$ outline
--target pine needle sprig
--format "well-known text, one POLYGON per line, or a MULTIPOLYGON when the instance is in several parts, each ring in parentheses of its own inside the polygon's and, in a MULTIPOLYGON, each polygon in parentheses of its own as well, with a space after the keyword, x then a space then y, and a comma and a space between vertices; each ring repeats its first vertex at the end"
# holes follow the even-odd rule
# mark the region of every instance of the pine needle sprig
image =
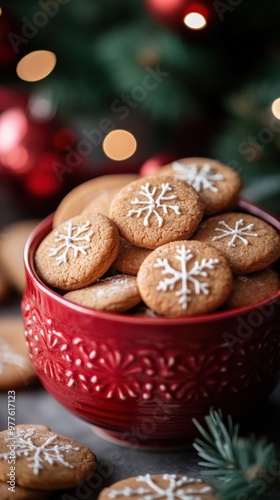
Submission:
POLYGON ((227 419, 227 426, 223 422, 223 418, 221 410, 216 411, 211 409, 209 414, 205 418, 207 430, 194 418, 193 421, 200 433, 203 439, 196 438, 193 445, 199 456, 204 460, 199 462, 199 465, 209 468, 202 473, 218 477, 223 482, 219 490, 219 498, 222 500, 256 500, 262 497, 264 493, 272 490, 278 491, 280 500, 280 479, 279 475, 280 465, 277 448, 275 444, 268 442, 266 438, 257 439, 254 435, 244 438, 239 437, 239 424, 234 424, 230 415, 227 419))

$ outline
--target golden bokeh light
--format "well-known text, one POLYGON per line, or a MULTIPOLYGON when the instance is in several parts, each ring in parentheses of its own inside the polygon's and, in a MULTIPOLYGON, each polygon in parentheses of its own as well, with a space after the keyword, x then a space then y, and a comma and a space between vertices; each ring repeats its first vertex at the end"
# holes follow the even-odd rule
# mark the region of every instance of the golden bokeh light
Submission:
POLYGON ((276 118, 280 120, 280 98, 276 98, 278 99, 274 100, 271 106, 271 110, 273 114, 276 118))
POLYGON ((119 129, 110 132, 105 138, 103 142, 103 150, 107 157, 111 159, 116 161, 120 161, 125 160, 131 157, 135 152, 137 148, 137 143, 135 137, 129 132, 125 130, 119 129))
POLYGON ((207 24, 206 18, 201 14, 197 12, 189 12, 184 18, 184 24, 189 28, 193 30, 199 30, 205 28, 207 24))
POLYGON ((23 80, 29 82, 35 82, 41 80, 49 75, 53 70, 56 64, 56 58, 55 54, 49 51, 45 50, 38 50, 30 53, 23 57, 19 62, 16 69, 18 77, 23 80))

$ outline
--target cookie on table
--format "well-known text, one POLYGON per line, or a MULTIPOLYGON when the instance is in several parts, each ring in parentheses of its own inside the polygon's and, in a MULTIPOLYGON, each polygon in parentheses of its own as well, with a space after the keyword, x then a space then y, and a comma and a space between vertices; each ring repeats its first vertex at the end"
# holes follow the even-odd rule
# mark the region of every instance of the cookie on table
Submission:
POLYGON ((25 388, 36 379, 36 374, 32 364, 29 358, 28 351, 25 342, 23 321, 21 317, 16 318, 12 317, 6 317, 0 319, 0 391, 4 391, 25 388))
POLYGON ((264 270, 243 276, 238 276, 234 278, 231 294, 223 306, 223 309, 231 309, 256 303, 264 299, 277 292, 280 288, 280 279, 278 273, 270 269, 264 269, 264 270))
POLYGON ((98 500, 111 500, 116 498, 119 500, 126 500, 128 497, 132 499, 144 499, 157 498, 170 500, 171 498, 197 500, 213 500, 217 499, 214 489, 208 484, 198 479, 194 479, 187 476, 181 476, 172 474, 154 475, 147 474, 136 477, 133 477, 119 481, 101 491, 98 500))
POLYGON ((138 272, 139 268, 143 261, 149 254, 151 250, 135 246, 126 240, 120 237, 120 246, 118 255, 116 259, 113 263, 112 268, 117 270, 125 274, 136 276, 138 272))
POLYGON ((7 280, 9 284, 21 293, 24 291, 26 281, 23 260, 24 248, 29 235, 39 222, 39 220, 24 220, 5 227, 2 232, 0 240, 0 264, 5 274, 7 280))
POLYGON ((140 303, 141 299, 138 289, 136 278, 135 276, 127 275, 118 275, 99 280, 98 282, 90 286, 80 290, 76 290, 68 293, 63 297, 66 299, 89 308, 97 310, 115 312, 123 312, 128 310, 140 303))
POLYGON ((7 475, 10 471, 10 466, 7 459, 12 451, 10 447, 12 439, 16 444, 16 448, 15 452, 16 458, 16 484, 20 486, 32 489, 44 490, 56 490, 73 487, 87 480, 91 474, 95 471, 96 463, 96 458, 89 448, 82 444, 77 442, 72 439, 35 425, 16 425, 12 434, 7 430, 0 432, 0 481, 6 481, 7 475))
POLYGON ((117 224, 121 236, 132 244, 143 248, 154 249, 167 242, 188 239, 196 230, 204 214, 204 205, 196 191, 184 182, 169 176, 157 177, 157 176, 142 178, 129 184, 120 190, 111 203, 110 216, 117 224))
POLYGON ((273 227, 261 219, 249 214, 234 212, 230 212, 218 215, 203 221, 194 235, 193 239, 213 245, 223 253, 228 260, 234 273, 238 275, 247 274, 267 268, 280 257, 280 236, 273 227))
POLYGON ((100 214, 92 214, 89 216, 81 215, 68 220, 55 228, 51 232, 41 243, 38 248, 35 255, 35 264, 36 270, 40 278, 48 285, 67 291, 83 288, 93 283, 107 271, 117 256, 119 248, 119 235, 117 227, 114 222, 107 217, 100 214))
POLYGON ((239 193, 242 187, 242 182, 240 176, 229 167, 213 159, 197 157, 190 157, 181 159, 173 162, 163 167, 158 171, 157 175, 171 175, 177 178, 185 181, 197 191, 201 197, 205 205, 205 215, 208 216, 233 208, 236 202, 239 193))
POLYGON ((40 490, 34 490, 18 486, 17 484, 12 490, 11 487, 7 482, 0 482, 0 496, 1 500, 44 500, 50 497, 53 491, 46 491, 44 492, 40 490))
POLYGON ((233 277, 228 262, 221 252, 212 246, 196 241, 177 241, 162 246, 153 251, 145 260, 140 267, 137 277, 138 287, 142 298, 146 305, 160 315, 169 316, 187 316, 206 313, 214 310, 226 301, 231 291, 233 277))
POLYGON ((103 215, 108 215, 108 211, 111 200, 118 190, 127 184, 137 179, 139 176, 135 174, 116 174, 112 175, 103 175, 81 184, 75 188, 63 198, 55 213, 53 221, 53 228, 69 219, 82 213, 89 204, 95 201, 99 204, 103 215))

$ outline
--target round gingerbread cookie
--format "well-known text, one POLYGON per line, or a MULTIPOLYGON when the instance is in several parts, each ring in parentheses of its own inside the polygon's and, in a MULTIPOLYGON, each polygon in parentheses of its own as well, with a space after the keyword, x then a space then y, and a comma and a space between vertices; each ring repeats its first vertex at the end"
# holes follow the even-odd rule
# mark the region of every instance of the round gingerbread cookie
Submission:
POLYGON ((128 310, 138 304, 141 300, 137 284, 136 277, 129 275, 118 275, 102 279, 90 286, 83 289, 70 292, 63 296, 65 297, 63 298, 92 309, 114 312, 123 312, 128 310))
POLYGON ((145 260, 140 267, 137 277, 138 287, 142 298, 146 305, 160 315, 169 316, 187 316, 206 313, 215 310, 228 298, 231 290, 233 277, 228 262, 220 251, 209 245, 195 241, 177 241, 162 246, 153 251, 145 260))
POLYGON ((249 214, 234 212, 229 212, 209 218, 202 223, 193 237, 193 239, 213 245, 222 252, 228 260, 234 273, 239 275, 246 274, 261 270, 268 267, 280 257, 280 236, 273 227, 261 219, 249 214))
POLYGON ((187 476, 183 476, 171 474, 155 475, 147 474, 129 478, 118 482, 102 490, 97 500, 111 500, 115 498, 119 500, 126 500, 128 497, 135 500, 139 499, 143 500, 157 498, 169 500, 174 499, 180 499, 184 500, 188 499, 199 500, 217 500, 214 489, 208 484, 198 479, 194 479, 187 476))
POLYGON ((15 482, 20 486, 32 489, 47 490, 55 490, 73 487, 87 480, 90 475, 94 472, 96 465, 96 459, 94 454, 90 451, 88 447, 69 438, 53 432, 49 430, 43 430, 42 426, 30 425, 18 425, 13 428, 13 432, 7 430, 0 432, 0 481, 6 481, 10 468, 8 458, 12 451, 15 457, 16 477, 15 482), (14 450, 10 447, 14 445, 14 450))
POLYGON ((112 268, 117 270, 125 274, 136 276, 138 272, 139 268, 143 261, 149 254, 151 250, 135 246, 124 239, 120 237, 120 246, 118 255, 116 259, 112 264, 112 268))
POLYGON ((14 317, 5 317, 0 320, 0 391, 6 391, 12 389, 18 389, 26 387, 36 379, 36 374, 32 364, 29 358, 28 351, 25 342, 23 321, 21 317, 16 318, 14 317))
POLYGON ((82 213, 88 205, 95 201, 102 206, 98 207, 102 210, 103 215, 108 215, 109 211, 109 206, 112 198, 116 193, 120 189, 127 184, 139 178, 139 176, 135 174, 116 174, 112 175, 105 175, 97 177, 79 185, 66 195, 58 206, 53 219, 53 227, 55 227, 69 219, 82 213))
POLYGON ((114 222, 107 217, 100 214, 92 214, 87 216, 81 215, 73 218, 58 226, 42 241, 37 250, 35 256, 35 264, 36 270, 39 276, 46 284, 62 290, 69 291, 85 287, 91 284, 99 278, 108 270, 118 254, 119 246, 119 236, 117 227, 114 222))
POLYGON ((238 276, 234 278, 232 290, 230 295, 226 302, 222 305, 224 309, 230 309, 244 306, 256 303, 264 299, 277 292, 280 288, 280 279, 278 273, 270 269, 264 269, 264 270, 243 276, 238 276))
POLYGON ((209 216, 229 209, 233 209, 242 186, 242 182, 240 176, 229 167, 213 159, 197 157, 190 157, 181 159, 173 162, 163 167, 158 171, 157 175, 171 175, 177 178, 185 181, 197 191, 201 197, 205 205, 205 215, 209 216))
POLYGON ((32 231, 39 222, 39 220, 22 220, 24 221, 17 222, 5 227, 1 235, 0 250, 0 264, 5 274, 5 276, 9 284, 21 293, 24 291, 26 281, 23 261, 24 247, 29 236, 32 231))
POLYGON ((50 497, 53 491, 48 491, 44 492, 40 490, 34 490, 26 488, 21 487, 18 485, 13 486, 13 481, 9 481, 12 483, 4 482, 0 482, 0 496, 1 500, 44 500, 50 497))
POLYGON ((181 180, 177 180, 169 176, 161 177, 154 176, 140 179, 129 184, 120 190, 111 203, 110 216, 117 224, 121 236, 131 243, 142 248, 154 249, 167 242, 188 239, 195 231, 203 216, 204 206, 199 196, 194 189, 181 180))

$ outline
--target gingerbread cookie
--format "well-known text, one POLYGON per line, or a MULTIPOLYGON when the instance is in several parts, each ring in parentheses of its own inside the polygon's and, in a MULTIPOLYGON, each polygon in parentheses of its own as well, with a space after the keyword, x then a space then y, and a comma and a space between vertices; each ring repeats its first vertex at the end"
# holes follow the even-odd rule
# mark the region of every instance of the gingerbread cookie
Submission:
POLYGON ((209 245, 195 241, 177 241, 162 246, 153 251, 145 260, 140 267, 137 277, 138 287, 142 298, 146 305, 160 315, 171 316, 187 316, 206 313, 215 310, 228 298, 232 285, 232 274, 228 262, 221 252, 209 245))
MULTIPOLYGON (((69 219, 82 213, 89 204, 96 202, 99 206, 98 213, 102 213, 104 215, 108 215, 111 200, 118 191, 120 189, 127 184, 137 179, 140 176, 132 174, 117 174, 115 175, 105 175, 90 180, 74 188, 60 203, 55 213, 53 221, 53 227, 55 227, 69 219)), ((93 206, 91 208, 92 211, 93 206)))
POLYGON ((280 236, 273 227, 261 219, 251 215, 243 213, 229 212, 204 220, 193 237, 193 239, 213 245, 222 252, 228 260, 234 273, 239 275, 246 274, 261 270, 269 266, 280 257, 280 236))
POLYGON ((89 308, 99 310, 114 312, 123 312, 129 310, 141 301, 141 298, 138 289, 136 279, 134 276, 126 275, 116 275, 116 276, 105 278, 90 286, 83 289, 70 292, 65 295, 64 298, 71 301, 89 308))
POLYGON ((187 476, 181 476, 172 474, 154 475, 146 474, 141 476, 129 478, 118 482, 103 490, 99 495, 98 500, 111 500, 116 498, 119 500, 125 500, 128 498, 145 500, 157 498, 169 500, 173 499, 192 500, 213 500, 217 499, 214 489, 208 484, 198 479, 193 479, 187 476))
POLYGON ((109 268, 117 256, 119 248, 119 236, 117 226, 108 218, 100 214, 92 214, 89 216, 77 216, 58 226, 43 240, 36 252, 35 257, 35 264, 38 275, 45 283, 56 288, 69 291, 85 287, 91 284, 103 275, 109 268))
POLYGON ((23 321, 21 317, 16 318, 12 317, 7 318, 2 318, 0 321, 0 390, 4 391, 12 389, 18 389, 26 387, 36 379, 36 374, 29 358, 28 351, 25 342, 23 321))
POLYGON ((157 175, 171 175, 177 178, 185 181, 197 191, 201 197, 205 205, 205 215, 209 216, 225 210, 233 208, 242 186, 242 182, 240 176, 229 167, 213 159, 197 157, 184 158, 169 164, 163 167, 158 171, 157 175))
POLYGON ((193 188, 189 186, 183 181, 168 176, 160 177, 155 176, 140 179, 125 186, 113 199, 110 210, 110 216, 117 224, 121 236, 134 245, 145 248, 154 249, 167 242, 188 239, 195 231, 203 216, 204 206, 199 196, 193 188))
POLYGON ((5 227, 1 235, 0 248, 0 264, 5 273, 6 279, 15 289, 21 293, 24 291, 26 281, 23 260, 23 256, 25 244, 30 234, 39 222, 39 220, 24 220, 5 227))
POLYGON ((10 471, 9 457, 14 458, 16 471, 15 478, 15 482, 20 486, 32 489, 47 490, 55 490, 73 487, 87 480, 94 471, 96 464, 96 459, 94 454, 85 446, 67 437, 60 435, 48 430, 43 430, 41 426, 31 425, 18 425, 14 427, 13 432, 7 430, 0 432, 0 480, 5 482, 10 471))
POLYGON ((280 279, 278 273, 270 269, 264 269, 264 270, 244 276, 238 276, 234 278, 231 294, 223 306, 224 309, 230 309, 244 306, 256 303, 264 299, 277 292, 280 288, 280 279))
POLYGON ((120 246, 118 255, 116 259, 112 264, 112 268, 117 270, 125 274, 136 276, 138 272, 139 268, 143 261, 149 254, 151 251, 147 249, 138 247, 130 243, 126 240, 120 237, 120 246))
POLYGON ((11 482, 0 482, 0 499, 3 500, 44 500, 50 497, 53 491, 44 492, 40 490, 34 490, 26 488, 21 487, 17 485, 14 486, 14 481, 8 480, 11 482))

